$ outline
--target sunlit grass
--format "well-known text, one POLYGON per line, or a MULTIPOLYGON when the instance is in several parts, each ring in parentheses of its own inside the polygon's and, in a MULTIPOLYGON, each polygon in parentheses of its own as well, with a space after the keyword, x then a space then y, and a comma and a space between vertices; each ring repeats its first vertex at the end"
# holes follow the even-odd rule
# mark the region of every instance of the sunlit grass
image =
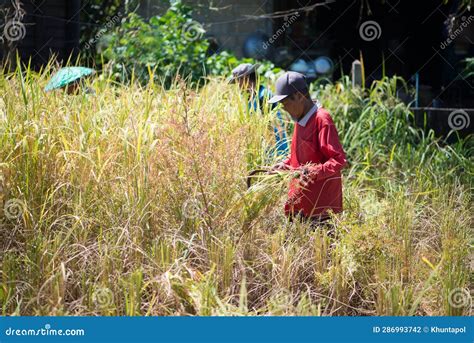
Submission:
POLYGON ((350 89, 348 81, 313 90, 334 116, 349 162, 344 181, 345 212, 333 218, 336 234, 335 240, 320 230, 311 230, 307 224, 289 223, 282 213, 288 175, 270 175, 256 179, 248 191, 245 178, 251 169, 276 162, 268 152, 272 145, 271 114, 248 113, 244 97, 232 86, 216 79, 199 89, 189 88, 179 79, 171 89, 165 91, 159 84, 120 86, 103 76, 89 82, 97 94, 71 96, 59 91, 51 93, 42 92, 50 72, 19 71, 0 77, 2 95, 0 110, 1 203, 1 278, 0 297, 3 315, 413 315, 468 315, 470 304, 451 301, 453 291, 465 291, 469 286, 469 245, 472 241, 472 158, 472 138, 450 146, 443 145, 431 134, 423 135, 409 125, 411 113, 395 97, 393 78, 364 91, 350 89))

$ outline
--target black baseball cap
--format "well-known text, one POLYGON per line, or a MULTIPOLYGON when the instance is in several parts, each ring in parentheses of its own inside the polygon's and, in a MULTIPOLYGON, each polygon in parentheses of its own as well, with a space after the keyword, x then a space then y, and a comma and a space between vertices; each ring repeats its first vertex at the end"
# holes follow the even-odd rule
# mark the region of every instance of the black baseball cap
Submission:
POLYGON ((247 63, 243 63, 238 66, 232 70, 232 76, 229 80, 230 84, 231 83, 238 79, 248 75, 255 72, 260 65, 259 63, 253 64, 247 63))
POLYGON ((295 72, 289 71, 291 72, 287 72, 278 78, 276 82, 276 93, 269 101, 269 103, 276 103, 297 92, 304 93, 308 91, 308 86, 306 81, 306 77, 302 74, 295 72))

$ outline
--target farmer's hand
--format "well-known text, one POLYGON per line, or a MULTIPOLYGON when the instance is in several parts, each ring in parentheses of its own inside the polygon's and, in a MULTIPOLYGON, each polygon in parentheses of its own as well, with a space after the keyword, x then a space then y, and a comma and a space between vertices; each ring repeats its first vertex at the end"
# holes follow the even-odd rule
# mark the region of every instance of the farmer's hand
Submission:
POLYGON ((289 170, 292 168, 283 162, 280 162, 271 167, 270 172, 282 171, 289 170))
POLYGON ((297 171, 298 175, 295 176, 299 179, 299 186, 302 188, 307 188, 307 186, 311 183, 316 175, 316 172, 308 166, 303 166, 297 171))

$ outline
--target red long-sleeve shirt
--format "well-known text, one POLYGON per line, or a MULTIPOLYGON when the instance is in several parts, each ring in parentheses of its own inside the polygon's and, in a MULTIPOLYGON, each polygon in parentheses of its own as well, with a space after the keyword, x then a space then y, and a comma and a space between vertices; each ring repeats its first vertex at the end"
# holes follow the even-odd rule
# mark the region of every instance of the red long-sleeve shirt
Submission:
POLYGON ((330 114, 323 108, 315 108, 316 112, 312 114, 304 127, 296 122, 292 140, 290 157, 285 162, 289 167, 297 169, 306 166, 309 173, 308 177, 309 182, 305 187, 301 187, 299 179, 293 179, 290 183, 287 201, 285 205, 285 211, 287 215, 300 213, 306 217, 325 216, 329 210, 335 213, 341 212, 343 208, 342 201, 342 187, 341 170, 346 163, 346 157, 340 142, 336 128, 330 114))

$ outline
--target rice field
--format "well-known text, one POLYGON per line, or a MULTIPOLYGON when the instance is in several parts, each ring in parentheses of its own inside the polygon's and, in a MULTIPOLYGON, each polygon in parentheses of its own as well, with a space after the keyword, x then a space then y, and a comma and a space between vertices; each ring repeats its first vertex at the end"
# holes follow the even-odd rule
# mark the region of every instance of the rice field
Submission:
MULTIPOLYGON (((35 73, 26 68, 0 76, 1 97, 0 104, 0 243, 1 255, 0 296, 2 315, 228 315, 304 315, 329 316, 352 315, 470 315, 472 300, 472 218, 473 143, 472 136, 448 146, 429 132, 412 128, 412 113, 395 97, 402 80, 388 77, 368 89, 353 89, 348 79, 329 85, 313 85, 312 92, 334 117, 350 165, 344 171, 344 213, 332 217, 336 236, 302 223, 289 223, 282 212, 289 175, 281 174, 258 177, 247 190, 246 177, 251 170, 278 162, 271 152, 274 140, 271 124, 275 117, 267 108, 258 113, 248 111, 245 95, 221 79, 213 78, 200 87, 191 87, 178 78, 168 90, 158 83, 121 85, 104 74, 87 82, 96 95, 42 91, 52 70, 35 73)), ((290 134, 293 126, 287 115, 287 129, 290 134)))

